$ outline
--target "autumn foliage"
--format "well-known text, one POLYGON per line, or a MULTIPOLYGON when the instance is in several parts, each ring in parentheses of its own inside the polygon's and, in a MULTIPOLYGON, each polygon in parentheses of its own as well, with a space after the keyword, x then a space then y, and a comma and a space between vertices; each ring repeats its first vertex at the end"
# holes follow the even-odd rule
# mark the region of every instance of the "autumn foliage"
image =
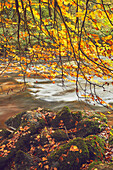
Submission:
POLYGON ((113 84, 113 36, 113 4, 112 0, 74 0, 76 1, 68 0, 37 0, 39 1, 31 0, 2 0, 0 3, 0 44, 1 48, 0 57, 1 62, 0 69, 0 75, 6 73, 11 70, 11 71, 18 72, 20 76, 26 77, 30 77, 32 75, 40 75, 45 78, 49 79, 55 83, 55 79, 58 75, 61 79, 63 85, 66 80, 70 81, 75 82, 77 95, 88 100, 90 98, 94 101, 108 107, 110 106, 100 98, 96 92, 96 86, 103 88, 103 92, 109 84, 107 79, 111 79, 110 83, 113 84), (81 78, 85 80, 86 84, 82 87, 80 80, 81 78), (93 78, 97 78, 98 77, 100 81, 102 79, 107 80, 101 83, 93 78), (82 97, 79 92, 81 88, 82 92, 82 97), (69 74, 71 78, 68 77, 69 74))

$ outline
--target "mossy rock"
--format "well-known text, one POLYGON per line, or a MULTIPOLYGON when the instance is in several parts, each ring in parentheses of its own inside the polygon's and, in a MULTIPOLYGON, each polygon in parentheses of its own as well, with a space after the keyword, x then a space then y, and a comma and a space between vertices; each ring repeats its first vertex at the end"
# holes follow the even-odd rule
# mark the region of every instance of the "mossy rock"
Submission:
POLYGON ((79 138, 76 138, 61 146, 51 153, 51 154, 48 158, 49 163, 51 167, 56 167, 60 170, 68 170, 66 169, 74 170, 78 170, 81 166, 82 164, 86 162, 89 157, 89 153, 88 148, 84 140, 84 139, 77 137, 79 138), (73 146, 77 146, 78 150, 76 151, 72 151, 70 148, 73 146))
POLYGON ((104 163, 100 161, 95 161, 91 163, 88 169, 89 170, 95 170, 93 169, 102 170, 113 170, 113 163, 104 163))
POLYGON ((64 125, 64 127, 65 125, 67 129, 70 129, 75 127, 75 122, 78 121, 82 120, 82 112, 71 113, 70 109, 66 106, 64 107, 63 107, 61 111, 57 113, 56 118, 52 120, 51 125, 54 127, 59 127, 59 124, 61 120, 63 121, 64 125))
POLYGON ((6 129, 0 129, 0 135, 1 139, 0 140, 2 140, 8 137, 8 136, 12 133, 6 129))
POLYGON ((8 119, 5 123, 8 127, 12 127, 16 129, 21 125, 21 123, 22 119, 21 119, 24 114, 26 114, 26 112, 22 112, 20 113, 19 113, 15 116, 8 119))
POLYGON ((111 130, 110 133, 110 135, 108 139, 109 145, 113 145, 113 130, 111 130))
POLYGON ((104 154, 105 150, 105 141, 101 138, 96 135, 89 135, 89 136, 85 138, 86 143, 88 147, 89 152, 89 156, 90 160, 100 160, 100 161, 104 160, 105 156, 105 152, 104 154))
POLYGON ((16 150, 21 150, 25 151, 28 150, 29 152, 30 148, 30 134, 26 134, 28 135, 22 136, 20 137, 15 145, 16 145, 16 150))
POLYGON ((55 139, 56 142, 63 141, 67 140, 68 138, 68 137, 65 131, 60 129, 56 130, 55 131, 55 132, 51 134, 51 137, 55 139))
POLYGON ((105 115, 102 119, 103 122, 107 123, 108 120, 106 116, 105 115))
POLYGON ((26 170, 30 169, 31 164, 31 160, 32 160, 30 156, 31 155, 29 155, 21 150, 20 150, 16 152, 16 155, 14 160, 16 169, 21 170, 26 170))
POLYGON ((30 129, 29 129, 32 135, 40 132, 40 130, 44 128, 46 124, 44 119, 42 118, 41 120, 40 118, 38 122, 31 123, 30 125, 30 129))
POLYGON ((0 169, 2 170, 6 170, 4 169, 9 170, 10 170, 10 169, 9 165, 13 158, 15 157, 16 149, 11 149, 9 154, 8 155, 3 157, 4 156, 0 157, 0 169))
POLYGON ((92 134, 96 134, 100 132, 100 126, 99 128, 100 123, 96 121, 84 120, 86 121, 82 121, 78 123, 76 127, 77 129, 76 136, 79 137, 85 137, 92 134))
POLYGON ((73 116, 74 121, 78 121, 78 122, 82 120, 83 119, 82 114, 82 112, 81 111, 77 111, 77 112, 72 113, 72 118, 73 116))
POLYGON ((42 135, 44 136, 41 136, 39 144, 43 146, 44 145, 49 143, 48 138, 47 140, 46 136, 42 135))
POLYGON ((80 169, 81 166, 89 160, 97 160, 95 161, 101 160, 99 161, 104 160, 105 154, 104 156, 105 148, 105 144, 104 140, 100 138, 96 135, 91 135, 84 139, 78 137, 74 139, 69 141, 69 143, 67 143, 61 146, 51 153, 52 154, 48 157, 49 165, 52 167, 56 167, 60 170, 61 169, 67 170, 65 169, 76 170, 80 169), (70 149, 73 146, 77 147, 77 151, 75 148, 75 151, 70 149))
POLYGON ((68 106, 64 106, 57 114, 60 118, 61 116, 65 118, 65 113, 67 117, 68 116, 69 116, 71 112, 68 106))
POLYGON ((96 121, 100 121, 104 123, 107 123, 107 117, 103 114, 102 116, 100 113, 94 112, 90 112, 89 114, 86 112, 84 112, 83 119, 85 119, 86 118, 91 120, 92 119, 96 121))

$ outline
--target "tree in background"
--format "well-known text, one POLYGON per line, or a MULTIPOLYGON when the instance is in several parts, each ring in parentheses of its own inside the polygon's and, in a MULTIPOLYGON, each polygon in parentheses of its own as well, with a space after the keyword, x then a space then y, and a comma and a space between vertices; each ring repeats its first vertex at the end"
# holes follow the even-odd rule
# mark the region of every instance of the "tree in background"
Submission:
POLYGON ((0 69, 1 70, 0 75, 7 73, 11 68, 11 71, 18 72, 20 76, 26 77, 30 77, 32 74, 37 76, 40 75, 54 82, 55 77, 60 76, 63 85, 66 80, 75 82, 76 88, 76 93, 79 98, 85 98, 88 102, 90 98, 103 106, 112 107, 106 103, 97 95, 96 90, 97 86, 103 89, 103 91, 107 91, 106 89, 109 84, 113 84, 113 14, 113 4, 112 0, 1 0, 0 5, 0 43, 1 49, 0 58, 1 62, 0 69), (81 83, 81 79, 85 79, 85 87, 81 83), (102 83, 101 79, 106 81, 102 83), (97 76, 98 78, 101 81, 97 81, 97 76), (39 64, 43 62, 43 65, 39 64), (80 93, 81 89, 83 93, 80 93))

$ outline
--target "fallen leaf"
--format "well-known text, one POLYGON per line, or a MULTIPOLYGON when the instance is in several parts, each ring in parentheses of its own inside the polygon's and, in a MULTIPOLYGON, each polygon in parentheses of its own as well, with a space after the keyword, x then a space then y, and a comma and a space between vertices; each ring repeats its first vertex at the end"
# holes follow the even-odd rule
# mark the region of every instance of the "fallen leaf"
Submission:
POLYGON ((78 147, 73 145, 70 147, 70 151, 79 151, 78 147))

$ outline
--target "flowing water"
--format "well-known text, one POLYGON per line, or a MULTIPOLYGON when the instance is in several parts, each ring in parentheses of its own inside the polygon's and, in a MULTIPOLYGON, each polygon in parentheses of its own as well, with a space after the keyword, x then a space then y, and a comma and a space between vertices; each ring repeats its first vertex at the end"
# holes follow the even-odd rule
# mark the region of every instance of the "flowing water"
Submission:
MULTIPOLYGON (((68 105, 71 107, 72 110, 74 104, 73 102, 78 100, 78 98, 76 94, 75 83, 70 82, 66 81, 65 84, 65 86, 62 86, 62 84, 60 80, 58 79, 55 80, 55 84, 54 84, 50 81, 48 79, 32 78, 26 78, 26 81, 34 87, 29 88, 29 92, 37 99, 40 99, 45 102, 45 101, 50 102, 60 102, 59 104, 63 103, 61 102, 67 103, 65 102, 69 102, 72 104, 68 105)), ((95 92, 96 90, 97 95, 102 98, 105 102, 110 103, 112 106, 113 104, 113 89, 112 80, 110 79, 108 80, 109 84, 110 85, 106 85, 105 88, 106 90, 103 91, 103 89, 99 87, 96 87, 95 92)), ((106 112, 107 110, 100 105, 95 102, 90 102, 94 107, 96 106, 100 106, 100 108, 97 107, 97 110, 102 112, 106 112)), ((107 114, 108 121, 108 125, 112 127, 113 125, 113 114, 107 114)), ((85 85, 85 81, 81 79, 80 81, 83 88, 85 85)), ((95 79, 99 81, 97 82, 104 83, 105 81, 98 78, 95 79)), ((78 105, 78 109, 82 108, 82 106, 78 105)), ((18 79, 18 81, 23 81, 22 79, 18 79)), ((74 109, 77 108, 77 103, 74 109)), ((84 100, 86 99, 82 98, 83 101, 86 101, 84 100)))
MULTIPOLYGON (((66 80, 64 86, 62 86, 62 81, 60 78, 56 78, 55 80, 55 84, 51 81, 50 80, 39 77, 29 77, 31 78, 26 78, 26 82, 31 86, 28 89, 30 94, 36 99, 38 100, 39 104, 41 104, 43 108, 43 106, 53 108, 50 106, 54 105, 52 104, 57 105, 57 110, 58 109, 62 106, 67 105, 68 101, 70 109, 76 108, 79 109, 83 106, 79 104, 77 107, 77 102, 78 98, 76 94, 75 83, 74 83, 67 81, 66 80), (61 106, 59 107, 58 107, 59 104, 61 106), (75 105, 74 107, 72 106, 75 105)), ((24 101, 22 102, 20 98, 19 100, 16 99, 17 100, 13 100, 12 103, 9 103, 10 100, 8 100, 9 106, 3 103, 6 101, 4 100, 2 105, 0 102, 1 108, 0 112, 1 116, 0 119, 4 119, 0 122, 0 125, 2 121, 2 125, 3 127, 3 122, 9 117, 13 115, 19 111, 19 112, 23 110, 25 106, 24 105, 24 101), (3 106, 4 108, 4 118, 3 115, 3 106), (16 106, 15 107, 12 105, 16 104, 16 106), (9 114, 8 115, 10 109, 11 113, 9 114), (23 104, 22 107, 21 105, 20 107, 21 103, 23 104), (21 102, 19 104, 18 100, 19 101, 21 102), (14 111, 17 110, 17 112, 14 111), (18 108, 17 106, 18 103, 18 108)), ((108 80, 109 84, 110 85, 105 85, 105 89, 103 92, 103 89, 99 87, 96 87, 95 90, 98 96, 102 98, 105 102, 109 103, 113 103, 113 91, 112 80, 110 79, 108 80)), ((30 103, 32 101, 25 99, 27 103, 25 103, 27 110, 29 105, 33 104, 33 108, 35 105, 37 108, 37 104, 36 102, 34 106, 34 102, 30 103)), ((17 80, 19 82, 24 82, 23 78, 21 77, 14 76, 13 78, 17 80)), ((99 82, 101 84, 105 82, 106 80, 103 79, 103 80, 96 77, 95 76, 95 80, 99 82)), ((80 82, 82 87, 84 88, 86 85, 84 80, 83 79, 79 79, 80 82)), ((111 125, 113 125, 113 116, 112 116, 110 117, 111 121, 111 125)), ((91 102, 90 104, 97 106, 100 106, 96 103, 91 102)), ((67 78, 71 80, 73 79, 72 77, 68 76, 67 78)), ((87 91, 89 91, 89 86, 87 86, 87 91)), ((81 95, 82 93, 83 95, 82 91, 79 91, 81 95)), ((84 97, 83 96, 82 100, 85 101, 84 97)), ((101 106, 101 108, 100 110, 104 111, 101 106)), ((12 76, 11 72, 10 75, 11 76, 12 76)))
MULTIPOLYGON (((72 102, 78 100, 78 98, 76 94, 75 83, 69 82, 70 81, 65 81, 64 87, 62 84, 62 81, 58 79, 55 79, 55 84, 52 83, 54 82, 47 80, 49 79, 41 79, 37 77, 38 78, 26 78, 26 82, 31 85, 33 86, 29 88, 30 93, 37 99, 39 99, 51 102, 54 101, 61 101, 72 102)), ((105 102, 109 103, 113 103, 113 89, 112 80, 110 79, 108 80, 109 84, 110 85, 106 85, 104 90, 100 87, 97 86, 95 89, 96 92, 98 96, 102 98, 105 102)), ((80 81, 82 87, 85 87, 85 81, 82 79, 78 80, 80 81)), ((98 78, 94 78, 101 84, 105 82, 105 80, 102 80, 98 78)), ((25 80, 22 79, 19 79, 18 77, 17 81, 21 82, 25 80)), ((80 90, 80 94, 83 94, 82 90, 81 92, 80 90)), ((88 90, 86 91, 89 91, 89 86, 87 88, 88 90)), ((85 100, 83 96, 82 100, 85 100)), ((92 105, 95 102, 91 102, 92 105)), ((95 104, 97 105, 96 101, 95 104)), ((93 89, 92 90, 93 92, 93 89)))

